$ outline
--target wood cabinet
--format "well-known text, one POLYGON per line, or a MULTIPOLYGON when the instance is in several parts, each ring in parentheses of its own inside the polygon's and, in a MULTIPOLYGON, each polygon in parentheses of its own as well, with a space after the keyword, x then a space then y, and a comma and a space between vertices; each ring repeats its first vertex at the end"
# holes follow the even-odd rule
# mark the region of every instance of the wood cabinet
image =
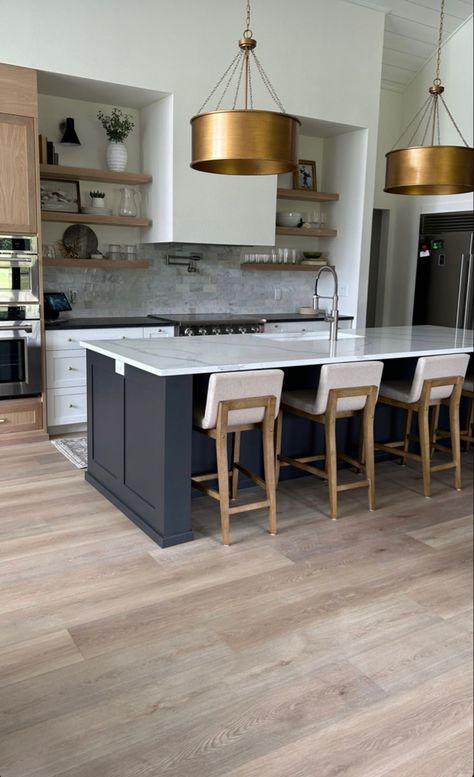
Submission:
POLYGON ((37 88, 36 71, 4 64, 0 64, 0 233, 36 234, 38 230, 37 215, 37 206, 38 202, 37 189, 38 182, 37 171, 36 139, 37 131, 37 88))
POLYGON ((34 398, 30 399, 6 400, 0 401, 0 441, 3 435, 40 430, 42 427, 42 403, 40 398, 34 398))
POLYGON ((31 117, 17 116, 4 113, 0 113, 0 233, 37 234, 37 207, 35 153, 35 120, 31 117))

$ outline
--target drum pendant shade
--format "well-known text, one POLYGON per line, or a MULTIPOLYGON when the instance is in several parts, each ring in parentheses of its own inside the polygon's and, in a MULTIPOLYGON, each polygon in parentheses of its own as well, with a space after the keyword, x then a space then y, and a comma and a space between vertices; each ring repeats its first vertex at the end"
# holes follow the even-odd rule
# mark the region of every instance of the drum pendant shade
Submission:
POLYGON ((469 147, 443 97, 444 88, 439 77, 445 0, 441 0, 440 22, 437 55, 436 75, 429 89, 429 96, 398 139, 395 147, 410 129, 416 126, 405 148, 394 148, 386 154, 386 174, 384 192, 407 195, 446 195, 470 192, 474 190, 474 150, 469 147), (464 144, 463 146, 449 145, 442 145, 440 135, 439 112, 440 105, 444 108, 451 122, 464 144), (423 133, 420 145, 411 145, 419 131, 423 133), (424 145, 426 136, 430 137, 431 145, 424 145))
POLYGON ((264 175, 291 172, 297 168, 298 150, 299 119, 287 114, 256 110, 228 110, 200 114, 192 118, 192 167, 197 170, 219 174, 264 175))
POLYGON ((463 146, 439 146, 423 146, 400 149, 392 151, 386 154, 386 176, 384 192, 411 195, 448 195, 473 191, 474 149, 463 146))
POLYGON ((239 51, 203 104, 198 114, 191 119, 192 133, 192 168, 202 172, 230 175, 272 175, 296 171, 298 160, 299 119, 286 113, 269 79, 255 53, 256 41, 250 28, 250 6, 247 0, 247 26, 239 43, 239 51), (278 112, 253 109, 253 83, 251 72, 251 63, 255 67, 272 99, 279 108, 278 112), (231 109, 221 109, 221 104, 235 76, 236 86, 231 109), (223 89, 215 111, 201 112, 223 83, 223 89), (244 92, 244 108, 235 108, 242 85, 244 92))

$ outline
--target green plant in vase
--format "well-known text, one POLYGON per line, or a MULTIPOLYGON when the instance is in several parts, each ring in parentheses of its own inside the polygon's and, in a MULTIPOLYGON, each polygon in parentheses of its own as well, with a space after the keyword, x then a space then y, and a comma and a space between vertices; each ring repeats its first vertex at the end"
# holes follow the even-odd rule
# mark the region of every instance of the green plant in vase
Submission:
POLYGON ((126 147, 124 142, 134 128, 133 115, 124 113, 118 108, 113 108, 111 114, 105 114, 101 111, 98 112, 97 116, 106 132, 109 142, 106 155, 107 166, 109 170, 121 172, 126 169, 128 156, 126 147))

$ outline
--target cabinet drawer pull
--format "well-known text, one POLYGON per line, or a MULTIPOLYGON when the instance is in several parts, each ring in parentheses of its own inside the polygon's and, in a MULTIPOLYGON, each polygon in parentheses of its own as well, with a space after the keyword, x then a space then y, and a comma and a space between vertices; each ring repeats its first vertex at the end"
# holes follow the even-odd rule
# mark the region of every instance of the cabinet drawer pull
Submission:
POLYGON ((6 418, 0 418, 0 424, 4 424, 8 422, 8 419, 6 418))
POLYGON ((74 342, 74 339, 72 338, 68 338, 68 342, 74 342))
POLYGON ((74 404, 70 403, 69 406, 69 408, 76 408, 79 407, 74 404))
POLYGON ((69 366, 68 369, 68 371, 74 371, 74 368, 71 366, 69 366))

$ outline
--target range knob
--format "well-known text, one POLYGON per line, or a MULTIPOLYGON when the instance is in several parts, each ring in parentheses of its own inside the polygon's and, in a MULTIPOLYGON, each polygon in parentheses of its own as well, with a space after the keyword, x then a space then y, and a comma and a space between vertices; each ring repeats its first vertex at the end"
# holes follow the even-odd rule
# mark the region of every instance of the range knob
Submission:
POLYGON ((198 330, 198 334, 202 336, 205 335, 207 335, 207 331, 204 327, 200 327, 198 330))
POLYGON ((227 326, 225 329, 225 333, 228 334, 233 334, 233 328, 231 326, 227 326))
POLYGON ((247 333, 247 327, 243 326, 241 326, 238 331, 243 334, 246 333, 247 333))
POLYGON ((187 336, 194 336, 195 333, 194 332, 192 328, 189 327, 184 330, 184 335, 187 336))
POLYGON ((259 331, 257 326, 251 326, 249 330, 251 334, 252 333, 257 333, 259 331))
POLYGON ((213 335, 217 335, 221 334, 221 331, 219 327, 213 327, 212 332, 213 335))

